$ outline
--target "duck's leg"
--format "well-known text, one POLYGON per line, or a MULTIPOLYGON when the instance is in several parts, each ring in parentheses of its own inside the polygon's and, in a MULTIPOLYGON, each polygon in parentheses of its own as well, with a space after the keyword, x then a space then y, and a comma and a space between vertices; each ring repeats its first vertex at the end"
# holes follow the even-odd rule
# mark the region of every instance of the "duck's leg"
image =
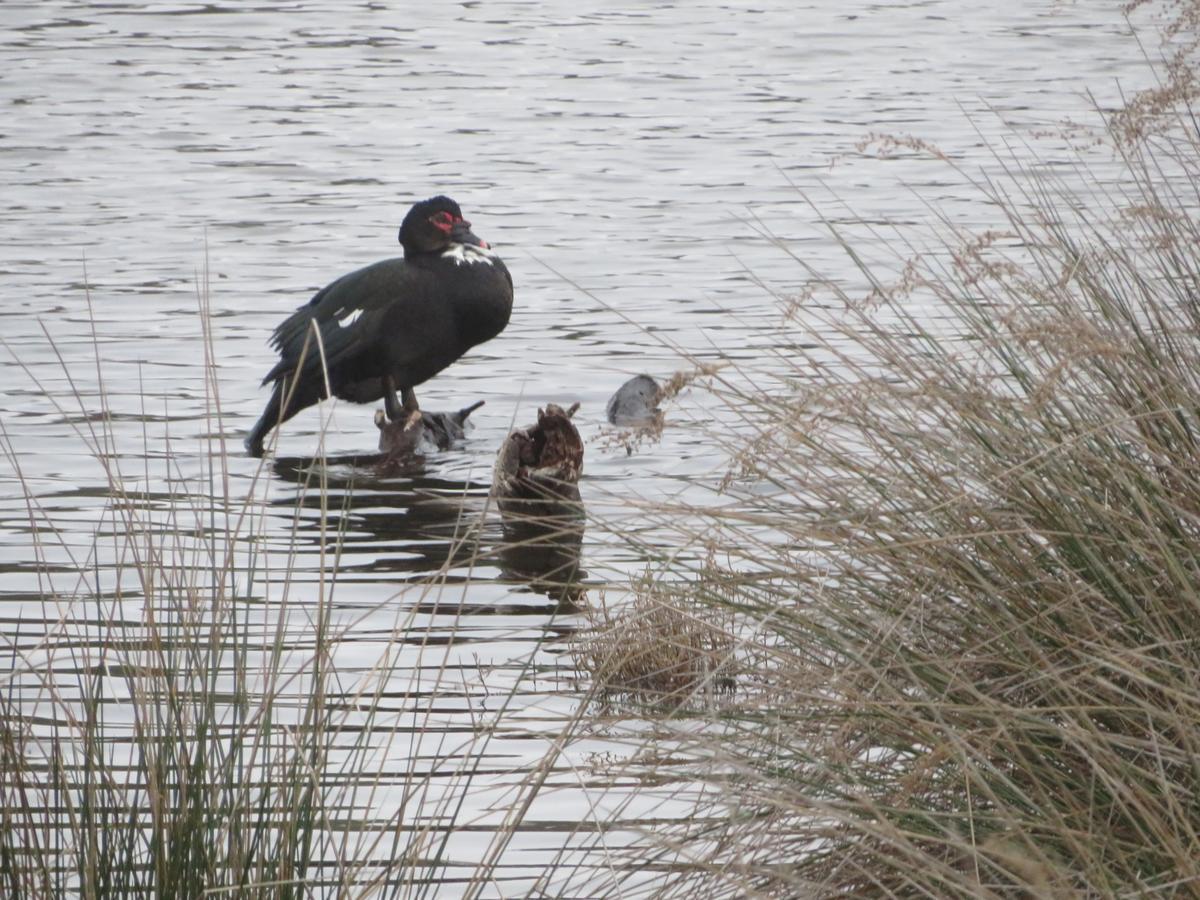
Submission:
POLYGON ((271 396, 266 408, 244 441, 244 446, 251 457, 262 458, 264 452, 264 439, 269 432, 278 425, 281 420, 280 415, 282 404, 281 397, 285 392, 284 378, 273 385, 271 396))
POLYGON ((404 412, 397 400, 394 380, 391 375, 382 377, 384 391, 383 394, 386 415, 389 421, 398 422, 404 422, 404 412))
POLYGON ((402 397, 403 407, 406 412, 410 413, 419 409, 418 402, 412 387, 404 387, 402 390, 402 397))

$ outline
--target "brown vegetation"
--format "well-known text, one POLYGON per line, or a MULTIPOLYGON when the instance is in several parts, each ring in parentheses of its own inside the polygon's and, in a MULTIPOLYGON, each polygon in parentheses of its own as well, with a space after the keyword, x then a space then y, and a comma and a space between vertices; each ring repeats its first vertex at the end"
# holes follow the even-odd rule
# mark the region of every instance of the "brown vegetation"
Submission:
MULTIPOLYGON (((631 871, 660 867, 659 893, 684 896, 1112 897, 1200 893, 1200 635, 1200 348, 1200 140, 1189 107, 1193 69, 1173 71, 1165 90, 1135 99, 1108 134, 1126 168, 1122 181, 1084 195, 1040 172, 1016 169, 1010 183, 979 186, 1007 219, 986 235, 947 231, 947 253, 900 261, 894 281, 863 270, 873 289, 858 298, 822 282, 812 288, 838 301, 794 310, 822 346, 761 379, 783 388, 769 393, 717 373, 711 391, 755 428, 734 460, 720 513, 663 516, 662 525, 681 523, 679 540, 720 545, 723 563, 685 572, 677 561, 638 587, 636 602, 582 658, 603 690, 636 689, 646 678, 689 671, 693 684, 711 680, 701 647, 669 636, 698 633, 729 658, 741 653, 755 660, 750 676, 701 730, 690 719, 657 743, 653 776, 677 778, 679 798, 700 797, 693 821, 655 830, 656 850, 636 852, 631 871), (658 660, 646 667, 651 617, 665 624, 658 660)), ((1185 27, 1194 28, 1197 4, 1186 3, 1185 27)))

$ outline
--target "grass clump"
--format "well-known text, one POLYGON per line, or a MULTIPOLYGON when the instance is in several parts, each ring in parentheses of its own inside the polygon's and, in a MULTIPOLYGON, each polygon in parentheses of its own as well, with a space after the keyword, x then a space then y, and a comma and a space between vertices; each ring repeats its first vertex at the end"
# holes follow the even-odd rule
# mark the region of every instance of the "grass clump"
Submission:
MULTIPOLYGON (((256 520, 254 503, 229 497, 225 455, 216 438, 207 437, 201 475, 186 476, 171 465, 178 453, 170 447, 159 491, 121 471, 111 422, 104 412, 85 421, 77 435, 102 467, 107 499, 85 559, 75 556, 31 487, 25 487, 42 578, 43 617, 3 642, 8 664, 0 704, 4 721, 0 844, 4 889, 12 896, 200 896, 207 890, 235 891, 243 896, 292 896, 319 865, 328 812, 318 774, 328 770, 334 734, 327 654, 331 634, 327 595, 314 607, 314 651, 294 653, 289 598, 266 604, 252 590, 258 555, 244 543, 256 520), (66 554, 70 568, 52 564, 55 549, 66 554)), ((5 449, 20 475, 18 450, 7 443, 5 449)), ((209 435, 221 432, 216 411, 209 435)))
POLYGON ((613 610, 601 599, 599 605, 586 608, 588 626, 572 636, 576 664, 588 674, 598 695, 614 696, 663 709, 685 708, 731 690, 735 683, 736 643, 730 633, 732 623, 729 616, 715 616, 712 607, 697 603, 684 592, 666 597, 662 585, 647 584, 643 590, 635 590, 632 600, 613 610))
MULTIPOLYGON (((1122 173, 1107 187, 1087 178, 1088 193, 1032 168, 980 186, 1006 220, 986 235, 949 231, 949 251, 910 259, 894 286, 864 268, 872 289, 862 299, 821 284, 838 302, 825 309, 799 306, 792 317, 817 346, 743 381, 722 374, 712 389, 755 433, 744 439, 724 490, 731 502, 689 531, 724 547, 730 596, 713 595, 711 570, 692 573, 690 596, 735 617, 727 639, 757 648, 755 685, 702 730, 682 729, 670 738, 689 752, 677 775, 699 791, 701 810, 690 823, 658 831, 658 849, 637 860, 664 869, 662 893, 689 896, 1109 897, 1200 894, 1200 422, 1200 139, 1190 114, 1176 106, 1172 129, 1164 128, 1160 105, 1154 130, 1110 132, 1122 173), (738 386, 775 379, 769 391, 738 386)), ((678 569, 644 600, 667 604, 680 592, 678 569)))

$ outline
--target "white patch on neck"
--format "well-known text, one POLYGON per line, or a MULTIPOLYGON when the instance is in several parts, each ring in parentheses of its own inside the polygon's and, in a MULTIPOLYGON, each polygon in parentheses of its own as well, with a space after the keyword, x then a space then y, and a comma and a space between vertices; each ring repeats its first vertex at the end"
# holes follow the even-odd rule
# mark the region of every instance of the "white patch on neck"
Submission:
POLYGON ((493 265, 496 255, 491 249, 472 244, 454 243, 442 253, 441 257, 445 259, 453 259, 456 265, 483 263, 489 265, 493 265))
MULTIPOLYGON (((356 321, 363 312, 361 308, 357 309, 354 309, 343 317, 338 318, 338 324, 343 328, 348 327, 356 321)), ((343 310, 339 309, 338 313, 340 314, 343 310)))

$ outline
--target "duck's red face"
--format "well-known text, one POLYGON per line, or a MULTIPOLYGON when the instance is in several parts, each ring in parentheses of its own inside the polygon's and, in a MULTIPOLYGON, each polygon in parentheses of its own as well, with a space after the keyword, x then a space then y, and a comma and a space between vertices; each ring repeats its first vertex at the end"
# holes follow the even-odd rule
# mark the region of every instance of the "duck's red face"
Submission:
POLYGON ((447 196, 437 196, 413 205, 400 227, 399 239, 404 248, 406 257, 426 255, 441 255, 457 246, 472 245, 482 248, 488 248, 487 244, 472 233, 470 223, 463 216, 459 205, 447 196))
POLYGON ((440 211, 429 218, 429 222, 436 228, 444 232, 448 235, 453 227, 455 220, 455 216, 451 213, 447 211, 440 211))
POLYGON ((471 232, 471 223, 463 218, 448 211, 443 210, 436 213, 427 220, 436 229, 446 235, 450 242, 475 245, 487 248, 488 244, 471 232))

